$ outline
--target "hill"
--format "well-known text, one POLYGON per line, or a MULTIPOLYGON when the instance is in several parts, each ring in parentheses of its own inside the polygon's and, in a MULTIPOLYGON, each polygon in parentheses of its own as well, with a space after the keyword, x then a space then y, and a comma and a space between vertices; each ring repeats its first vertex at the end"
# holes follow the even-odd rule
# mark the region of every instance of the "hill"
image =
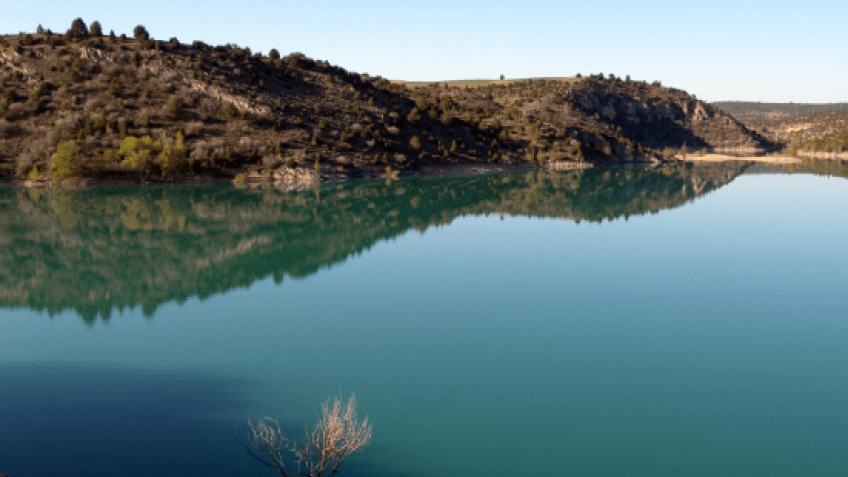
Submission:
POLYGON ((848 159, 848 111, 842 112, 827 112, 798 116, 766 123, 759 126, 762 133, 788 145, 789 152, 794 155, 800 154, 804 156, 822 158, 835 158, 848 159))
POLYGON ((798 116, 839 111, 848 112, 848 103, 824 103, 820 104, 810 103, 773 103, 729 101, 709 103, 713 106, 729 114, 742 121, 756 124, 785 119, 798 116))
POLYGON ((381 78, 355 73, 296 52, 282 58, 275 49, 266 56, 236 45, 184 44, 173 38, 166 42, 149 38, 143 26, 136 27, 133 38, 92 34, 81 19, 66 34, 23 34, 0 37, 0 176, 40 184, 48 180, 129 181, 191 181, 199 178, 286 183, 305 183, 354 177, 419 173, 433 166, 474 163, 503 163, 565 168, 581 163, 657 162, 670 160, 679 147, 750 151, 761 151, 777 147, 729 116, 679 90, 601 75, 571 80, 529 80, 471 88, 428 86, 413 89, 381 78))

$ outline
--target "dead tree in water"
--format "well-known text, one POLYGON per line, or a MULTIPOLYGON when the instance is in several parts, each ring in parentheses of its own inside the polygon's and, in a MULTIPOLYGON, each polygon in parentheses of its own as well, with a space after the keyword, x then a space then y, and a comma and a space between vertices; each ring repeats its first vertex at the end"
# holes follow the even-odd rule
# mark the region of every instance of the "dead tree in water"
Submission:
POLYGON ((285 477, 293 476, 316 477, 331 476, 339 472, 338 468, 349 455, 365 447, 371 441, 372 427, 366 415, 360 422, 356 414, 356 396, 352 395, 344 405, 338 397, 324 402, 322 406, 322 418, 306 436, 305 440, 300 443, 288 439, 280 429, 278 422, 266 417, 255 423, 248 420, 247 440, 242 442, 248 447, 261 451, 270 459, 270 463, 250 453, 255 457, 285 477), (294 462, 290 467, 285 461, 294 462))

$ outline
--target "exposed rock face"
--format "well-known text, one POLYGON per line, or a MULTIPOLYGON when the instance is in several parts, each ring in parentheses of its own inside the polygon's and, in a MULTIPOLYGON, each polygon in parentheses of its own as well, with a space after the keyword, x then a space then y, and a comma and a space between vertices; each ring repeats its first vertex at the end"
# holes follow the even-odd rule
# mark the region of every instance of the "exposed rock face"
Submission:
POLYGON ((649 147, 659 149, 666 147, 679 148, 685 145, 691 150, 706 148, 718 151, 733 151, 763 152, 777 148, 775 144, 727 114, 705 103, 682 91, 634 82, 588 80, 575 83, 569 93, 563 100, 572 106, 568 109, 582 112, 596 120, 617 127, 625 137, 649 147))
MULTIPOLYGON (((266 115, 271 113, 271 108, 265 105, 260 104, 245 97, 231 94, 219 87, 185 76, 184 71, 168 66, 154 55, 146 52, 144 55, 145 61, 140 67, 156 75, 175 78, 182 82, 192 90, 199 92, 215 103, 221 105, 230 102, 241 114, 266 115)), ((127 53, 113 53, 93 48, 83 47, 79 49, 81 58, 90 60, 95 63, 105 65, 116 65, 129 64, 131 56, 127 53)))
POLYGON ((290 190, 310 187, 318 184, 321 179, 320 175, 316 170, 301 167, 289 168, 284 166, 275 171, 273 176, 275 186, 290 190))

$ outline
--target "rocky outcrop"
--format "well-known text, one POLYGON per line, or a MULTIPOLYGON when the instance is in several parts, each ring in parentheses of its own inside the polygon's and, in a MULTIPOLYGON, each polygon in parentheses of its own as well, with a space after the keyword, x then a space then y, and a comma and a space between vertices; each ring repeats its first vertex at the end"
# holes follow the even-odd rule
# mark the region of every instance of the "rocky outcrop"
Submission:
POLYGON ((680 90, 651 86, 642 83, 591 79, 575 83, 564 99, 576 109, 593 119, 610 125, 619 130, 625 137, 651 148, 660 149, 668 147, 677 149, 685 145, 690 150, 706 149, 728 152, 736 150, 752 153, 761 153, 775 149, 777 145, 722 111, 711 106, 680 90))

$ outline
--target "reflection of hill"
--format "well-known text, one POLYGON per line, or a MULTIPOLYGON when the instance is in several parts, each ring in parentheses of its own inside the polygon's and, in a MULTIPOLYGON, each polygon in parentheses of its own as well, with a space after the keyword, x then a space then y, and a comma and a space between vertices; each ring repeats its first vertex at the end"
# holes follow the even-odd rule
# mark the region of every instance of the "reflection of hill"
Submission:
POLYGON ((754 163, 747 168, 744 174, 777 174, 781 173, 800 174, 809 174, 830 177, 848 178, 848 161, 834 160, 820 160, 802 159, 800 163, 794 164, 778 164, 754 163))
POLYGON ((825 160, 821 161, 813 160, 802 160, 801 164, 792 164, 784 165, 784 170, 793 173, 806 173, 825 176, 848 178, 848 162, 837 160, 825 160))
POLYGON ((99 314, 107 320, 112 309, 141 305, 147 316, 166 302, 213 295, 271 276, 279 283, 285 275, 301 278, 369 248, 378 241, 454 220, 458 216, 495 213, 595 221, 637 215, 679 206, 694 198, 730 182, 747 166, 739 164, 677 165, 660 169, 634 168, 593 169, 566 174, 536 172, 475 177, 420 179, 330 185, 306 193, 286 193, 273 190, 242 191, 228 185, 164 187, 108 187, 69 192, 0 189, 0 248, 0 307, 28 307, 53 313, 72 308, 89 322, 99 314))

